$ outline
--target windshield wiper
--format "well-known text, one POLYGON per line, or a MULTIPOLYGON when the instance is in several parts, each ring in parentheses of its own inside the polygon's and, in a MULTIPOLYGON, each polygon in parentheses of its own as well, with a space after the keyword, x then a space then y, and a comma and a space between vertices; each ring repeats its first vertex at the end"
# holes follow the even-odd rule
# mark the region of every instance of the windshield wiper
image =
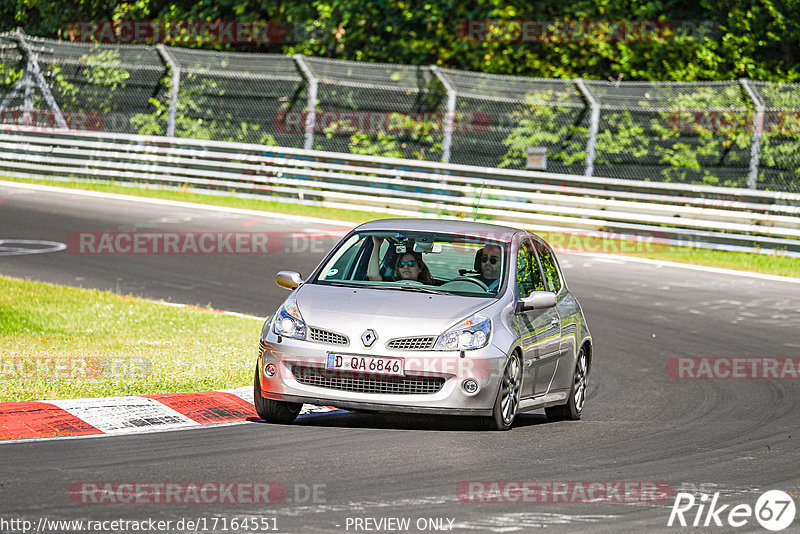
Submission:
POLYGON ((385 285, 371 284, 350 284, 332 281, 323 281, 322 284, 327 285, 360 289, 396 290, 400 289, 419 292, 443 295, 450 295, 450 292, 435 289, 423 286, 411 285, 399 285, 389 284, 385 285))
POLYGON ((411 285, 402 285, 398 287, 405 290, 436 294, 443 295, 449 295, 450 292, 435 289, 423 286, 411 285))
POLYGON ((326 281, 328 280, 324 281, 316 282, 322 285, 327 285, 341 287, 351 287, 355 288, 359 287, 363 287, 363 286, 334 281, 326 281))
POLYGON ((347 287, 359 289, 380 289, 378 290, 387 289, 396 289, 398 286, 390 285, 364 284, 347 284, 339 282, 334 282, 329 285, 334 285, 342 287, 347 287))

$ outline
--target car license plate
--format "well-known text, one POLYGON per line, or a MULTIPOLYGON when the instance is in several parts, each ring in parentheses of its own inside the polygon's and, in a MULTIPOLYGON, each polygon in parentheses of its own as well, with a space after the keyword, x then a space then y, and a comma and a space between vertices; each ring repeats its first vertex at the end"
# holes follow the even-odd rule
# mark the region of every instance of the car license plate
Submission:
POLYGON ((326 368, 332 370, 342 370, 359 372, 367 374, 373 374, 403 376, 404 372, 403 359, 399 358, 364 356, 360 355, 328 353, 326 368))

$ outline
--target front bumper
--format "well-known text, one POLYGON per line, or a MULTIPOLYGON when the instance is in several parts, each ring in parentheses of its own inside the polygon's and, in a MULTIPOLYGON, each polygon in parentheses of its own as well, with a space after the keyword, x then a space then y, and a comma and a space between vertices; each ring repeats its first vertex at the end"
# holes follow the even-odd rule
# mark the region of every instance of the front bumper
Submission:
POLYGON ((453 351, 362 349, 357 346, 345 347, 282 337, 279 343, 277 336, 271 332, 262 340, 259 373, 262 396, 271 400, 329 406, 355 410, 458 415, 491 415, 507 357, 507 353, 490 344, 481 349, 461 352, 453 351), (325 368, 329 352, 363 356, 403 358, 404 378, 348 371, 330 371, 325 368), (464 381, 472 379, 478 384, 478 392, 468 393, 463 388, 464 381), (278 371, 271 377, 264 375, 264 366, 273 363, 278 371))

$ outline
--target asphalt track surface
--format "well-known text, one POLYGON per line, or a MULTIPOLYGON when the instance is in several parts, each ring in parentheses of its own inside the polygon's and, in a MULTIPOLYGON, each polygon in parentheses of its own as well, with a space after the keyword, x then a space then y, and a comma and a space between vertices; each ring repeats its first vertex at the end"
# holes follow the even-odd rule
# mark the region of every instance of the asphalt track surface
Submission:
MULTIPOLYGON (((568 285, 581 302, 594 338, 595 358, 583 421, 550 423, 540 414, 520 416, 511 432, 483 432, 469 420, 341 412, 307 417, 288 427, 259 422, 126 436, 1 444, 0 449, 0 518, 125 520, 201 518, 217 519, 217 532, 224 532, 220 519, 274 517, 279 532, 398 532, 390 529, 357 529, 356 519, 411 518, 409 532, 431 532, 418 518, 441 518, 451 532, 556 532, 729 531, 732 527, 666 528, 673 500, 657 503, 518 502, 466 503, 459 500, 456 487, 466 481, 660 481, 695 495, 720 493, 719 504, 754 504, 761 493, 775 488, 798 495, 800 487, 800 389, 798 380, 680 380, 669 377, 665 366, 672 357, 797 357, 800 352, 800 284, 577 255, 560 255, 568 285), (288 497, 278 504, 76 504, 69 499, 70 485, 88 481, 142 482, 269 481, 285 485, 288 497), (318 501, 304 496, 316 484, 318 501)), ((272 312, 287 294, 273 283, 276 270, 294 269, 307 274, 335 239, 310 237, 305 244, 288 244, 281 253, 262 255, 86 255, 68 251, 0 257, 1 274, 214 307, 263 316, 272 312)), ((318 232, 336 225, 100 198, 0 185, 0 239, 67 241, 71 233, 90 231, 221 231, 318 232)), ((751 517, 737 532, 767 532, 751 517)), ((799 519, 785 532, 798 531, 799 519)), ((685 516, 691 524, 696 508, 685 516)))

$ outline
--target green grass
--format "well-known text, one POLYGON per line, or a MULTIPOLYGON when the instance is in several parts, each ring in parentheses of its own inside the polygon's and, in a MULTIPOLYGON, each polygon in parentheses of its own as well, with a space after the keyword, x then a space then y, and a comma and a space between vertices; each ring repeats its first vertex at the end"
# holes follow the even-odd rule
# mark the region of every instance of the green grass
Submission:
POLYGON ((250 318, 223 315, 200 308, 177 308, 102 291, 72 288, 0 276, 0 376, 3 386, 0 392, 0 402, 199 391, 240 387, 252 384, 260 327, 259 322, 250 318))
POLYGON ((710 250, 670 246, 656 252, 641 252, 627 253, 628 255, 646 258, 722 268, 739 270, 790 277, 800 277, 800 259, 783 256, 752 253, 716 251, 710 250))
POLYGON ((637 242, 608 239, 603 240, 587 235, 570 235, 554 233, 541 233, 538 234, 559 250, 571 250, 579 252, 593 252, 619 254, 650 259, 683 263, 793 277, 800 277, 800 259, 780 255, 722 251, 665 245, 645 240, 637 242))
MULTIPOLYGON (((615 242, 609 239, 604 243, 594 238, 581 237, 576 241, 574 236, 559 234, 540 234, 554 244, 563 243, 566 249, 585 251, 603 251, 653 259, 794 277, 800 277, 800 259, 764 254, 718 251, 659 245, 651 243, 615 242)), ((148 189, 143 186, 133 187, 112 183, 76 180, 69 182, 53 180, 25 179, 5 177, 11 181, 42 184, 181 201, 212 205, 251 209, 274 213, 292 214, 358 223, 378 218, 395 216, 379 212, 363 212, 296 204, 274 200, 245 199, 228 196, 208 195, 178 190, 148 189)))

